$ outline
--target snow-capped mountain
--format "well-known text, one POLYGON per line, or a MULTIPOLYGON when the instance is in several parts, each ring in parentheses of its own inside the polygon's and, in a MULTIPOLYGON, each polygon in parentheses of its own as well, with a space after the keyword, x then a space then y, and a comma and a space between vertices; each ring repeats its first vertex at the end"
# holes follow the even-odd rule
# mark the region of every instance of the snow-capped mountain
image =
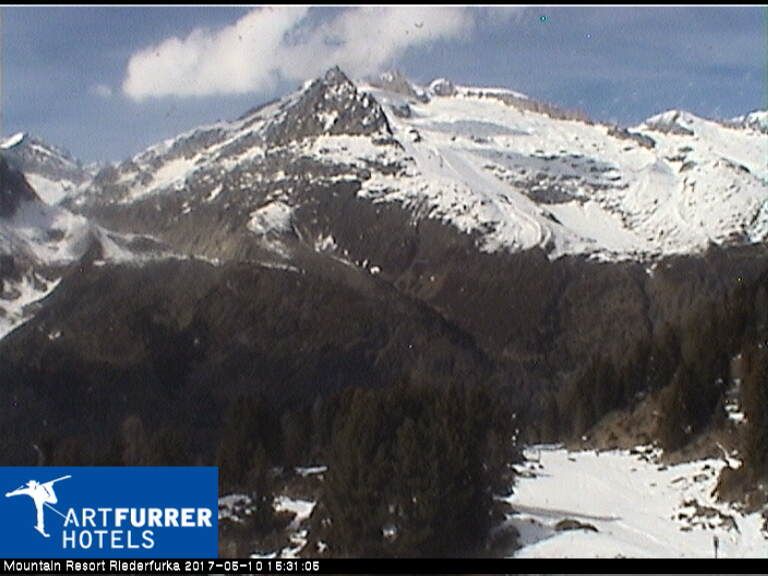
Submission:
MULTIPOLYGON (((479 255, 493 256, 487 289, 502 296, 505 286, 497 272, 509 255, 543 253, 550 262, 570 257, 607 261, 642 262, 671 255, 699 254, 712 244, 726 246, 763 243, 768 233, 768 137, 750 124, 762 117, 755 112, 736 122, 717 122, 672 109, 631 128, 594 123, 577 111, 568 111, 507 89, 458 86, 444 78, 419 87, 396 72, 355 84, 337 67, 281 99, 254 108, 235 120, 197 128, 154 146, 124 162, 104 167, 92 178, 81 170, 57 210, 31 202, 13 221, 35 224, 4 227, 18 254, 39 262, 77 261, 92 234, 100 234, 102 248, 116 257, 133 242, 167 246, 173 253, 214 262, 244 261, 303 270, 307 259, 333 260, 381 277, 412 296, 432 302, 435 298, 450 317, 477 335, 500 331, 495 347, 509 346, 504 331, 475 315, 460 272, 479 255), (46 241, 47 233, 64 241, 46 241)), ((48 158, 38 141, 19 134, 3 142, 3 156, 18 159, 22 152, 48 158)), ((55 164, 73 174, 80 163, 66 158, 55 164)))
MULTIPOLYGON (((83 178, 61 176, 72 185, 58 205, 45 204, 28 165, 29 182, 5 161, 32 140, 19 135, 4 141, 0 154, 0 388, 1 459, 10 464, 29 464, 39 457, 31 447, 51 438, 48 455, 65 463, 111 462, 136 421, 164 457, 189 449, 190 462, 214 462, 230 410, 248 394, 262 396, 275 406, 303 406, 312 420, 333 409, 332 394, 359 386, 489 384, 497 402, 510 404, 521 432, 537 442, 579 437, 605 415, 632 409, 644 427, 635 433, 634 419, 615 431, 655 441, 657 408, 680 399, 688 368, 693 382, 725 382, 708 375, 727 366, 742 324, 765 326, 768 277, 768 135, 756 128, 761 112, 735 121, 714 121, 672 109, 631 128, 608 125, 507 89, 459 86, 444 78, 420 87, 395 72, 357 84, 334 68, 281 99, 253 108, 236 120, 196 128, 83 178), (692 337, 722 333, 712 366, 690 366, 710 345, 692 337)), ((625 552, 624 542, 638 531, 674 533, 699 521, 688 505, 673 498, 673 483, 683 482, 686 496, 703 494, 676 468, 626 475, 637 463, 631 454, 616 456, 615 481, 660 481, 654 495, 665 500, 652 517, 634 515, 615 531, 612 519, 594 520, 610 553, 625 552)), ((536 539, 524 554, 537 554, 584 541, 556 529, 565 512, 543 506, 538 493, 522 484, 513 503, 536 539)), ((547 474, 574 475, 573 456, 561 451, 543 459, 547 474)), ((723 547, 733 553, 758 549, 754 515, 744 524, 746 537, 723 547)), ((604 465, 578 455, 589 483, 604 465)), ((680 550, 650 542, 647 551, 680 550)), ((697 536, 696 552, 708 542, 697 536)))
POLYGON ((26 307, 46 296, 55 288, 68 267, 79 262, 89 254, 102 260, 117 262, 134 259, 135 238, 110 232, 61 207, 44 202, 22 173, 8 164, 4 151, 0 156, 0 338, 28 317, 26 307))
POLYGON ((748 114, 734 118, 729 123, 730 125, 747 128, 760 132, 764 134, 768 134, 768 110, 757 110, 748 114))
POLYGON ((0 154, 0 338, 24 319, 24 308, 48 294, 56 285, 56 281, 48 275, 40 273, 35 269, 70 263, 87 244, 87 228, 84 224, 85 218, 45 205, 20 172, 10 167, 4 157, 0 154))
POLYGON ((9 163, 24 173, 27 180, 47 204, 56 204, 90 180, 99 167, 95 166, 85 167, 66 150, 48 144, 36 137, 23 133, 18 133, 0 141, 0 151, 9 163))
MULTIPOLYGON (((390 205, 403 209, 413 221, 435 220, 472 236, 480 252, 517 251, 540 246, 552 258, 578 253, 605 259, 645 259, 662 255, 697 252, 712 244, 762 242, 768 234, 768 137, 752 127, 762 113, 749 114, 739 125, 714 122, 680 111, 664 112, 629 130, 595 123, 580 113, 563 110, 506 89, 463 87, 441 78, 426 88, 413 85, 400 75, 391 73, 358 86, 336 68, 284 98, 253 110, 236 121, 200 128, 160 144, 115 167, 104 169, 70 201, 72 207, 129 231, 153 232, 158 227, 165 239, 175 238, 178 249, 214 257, 227 256, 183 231, 191 221, 199 231, 202 221, 226 219, 230 238, 251 239, 272 237, 272 247, 296 237, 297 228, 315 231, 316 209, 337 188, 352 189, 356 198, 377 206, 390 205), (150 211, 157 212, 151 225, 140 223, 150 211)), ((334 222, 320 236, 333 235, 334 222)), ((222 240, 219 228, 210 231, 222 240)))

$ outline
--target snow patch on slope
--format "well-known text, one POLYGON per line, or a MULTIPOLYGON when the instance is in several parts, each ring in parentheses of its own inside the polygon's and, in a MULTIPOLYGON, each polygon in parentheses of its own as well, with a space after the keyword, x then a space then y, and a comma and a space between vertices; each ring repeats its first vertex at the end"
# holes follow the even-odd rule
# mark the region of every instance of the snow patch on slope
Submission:
POLYGON ((70 180, 64 179, 58 179, 54 180, 39 174, 31 173, 27 173, 26 178, 29 183, 35 190, 42 200, 48 204, 53 205, 57 204, 66 197, 78 189, 78 185, 70 180))
POLYGON ((291 224, 292 208, 281 201, 276 200, 262 206, 250 214, 250 219, 247 225, 248 229, 258 235, 265 235, 270 232, 285 232, 291 230, 291 224))
POLYGON ((527 451, 526 457, 534 458, 518 468, 519 475, 515 491, 507 500, 518 513, 507 520, 520 530, 523 547, 515 553, 515 557, 713 557, 713 536, 719 537, 719 557, 768 557, 768 535, 761 532, 762 519, 759 513, 745 514, 731 506, 716 501, 712 495, 720 471, 726 464, 721 460, 709 459, 671 466, 660 465, 646 454, 623 451, 596 452, 592 451, 572 452, 560 448, 543 447, 527 451), (577 530, 555 531, 555 525, 566 517, 595 526, 598 531, 577 530))
POLYGON ((58 285, 61 280, 49 281, 33 274, 23 276, 20 282, 5 280, 2 293, 0 293, 0 339, 21 325, 31 317, 28 311, 28 307, 49 295, 58 285))
POLYGON ((4 140, 0 141, 0 149, 6 150, 11 148, 21 143, 26 135, 22 131, 11 136, 4 140))
POLYGON ((61 208, 49 206, 38 202, 23 202, 12 217, 0 222, 0 252, 24 256, 40 264, 49 265, 61 265, 70 263, 80 258, 88 248, 91 237, 91 228, 86 219, 61 208))

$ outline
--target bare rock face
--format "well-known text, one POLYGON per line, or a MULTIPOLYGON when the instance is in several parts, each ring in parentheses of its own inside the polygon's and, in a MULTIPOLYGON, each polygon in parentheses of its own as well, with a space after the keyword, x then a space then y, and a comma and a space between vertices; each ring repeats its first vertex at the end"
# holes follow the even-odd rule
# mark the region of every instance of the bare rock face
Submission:
POLYGON ((19 171, 10 167, 4 156, 0 156, 0 218, 8 218, 13 216, 21 202, 28 201, 39 201, 39 197, 29 184, 23 174, 19 171))
POLYGON ((555 526, 555 530, 559 532, 561 531, 578 530, 584 530, 593 532, 597 532, 599 531, 594 525, 576 520, 576 519, 567 518, 558 522, 555 526))
POLYGON ((51 180, 67 180, 79 185, 88 180, 90 175, 87 169, 68 151, 58 147, 50 145, 36 137, 26 134, 19 134, 13 143, 3 147, 3 153, 14 167, 25 173, 31 173, 43 176, 51 180))
POLYGON ((385 137, 391 136, 391 131, 385 115, 378 103, 369 95, 361 92, 337 66, 326 72, 323 77, 312 82, 300 95, 297 101, 288 103, 285 108, 283 118, 268 129, 266 137, 267 141, 275 145, 283 145, 310 137, 319 136, 324 134, 335 135, 367 136, 378 135, 385 137))
POLYGON ((608 131, 609 135, 619 138, 634 141, 644 148, 651 149, 655 147, 655 141, 649 136, 632 132, 625 128, 621 128, 616 126, 611 126, 608 131))

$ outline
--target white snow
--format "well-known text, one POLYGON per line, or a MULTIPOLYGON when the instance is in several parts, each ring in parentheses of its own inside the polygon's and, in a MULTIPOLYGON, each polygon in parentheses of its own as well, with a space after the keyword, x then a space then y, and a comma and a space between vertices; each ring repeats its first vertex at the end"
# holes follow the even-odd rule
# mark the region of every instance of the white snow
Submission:
POLYGON ((324 474, 327 470, 327 466, 323 466, 301 467, 296 467, 295 472, 303 477, 314 475, 324 474))
POLYGON ((291 226, 291 222, 292 208, 283 202, 277 200, 266 204, 251 213, 247 228, 252 232, 259 235, 265 235, 270 232, 284 232, 290 230, 291 226))
POLYGON ((598 203, 594 201, 581 202, 573 201, 549 206, 548 210, 559 220, 566 229, 575 233, 578 239, 575 244, 567 244, 567 237, 561 239, 559 251, 554 254, 584 251, 587 246, 591 246, 594 251, 602 250, 613 254, 630 254, 641 252, 644 248, 649 249, 644 240, 625 227, 618 216, 602 209, 598 203))
MULTIPOLYGON (((269 552, 262 552, 256 551, 251 554, 250 558, 296 558, 301 550, 306 546, 308 530, 301 527, 310 516, 316 505, 315 501, 289 497, 282 493, 273 499, 272 505, 275 512, 291 512, 294 516, 286 529, 287 534, 290 545, 277 551, 269 552)), ((248 495, 244 494, 229 494, 219 498, 219 521, 226 520, 242 524, 244 516, 252 514, 253 499, 248 495)), ((322 474, 328 469, 324 466, 295 467, 296 472, 303 476, 322 474)))
POLYGON ((748 127, 764 132, 768 131, 768 110, 757 110, 746 115, 743 120, 743 124, 748 127))
POLYGON ((183 185, 186 180, 196 168, 196 163, 197 157, 189 158, 180 157, 169 161, 163 164, 158 170, 153 173, 153 179, 150 186, 134 186, 131 196, 131 200, 140 199, 151 193, 171 188, 177 189, 183 185))
POLYGON ((28 182, 44 202, 51 205, 57 204, 68 195, 76 190, 79 187, 72 181, 65 179, 52 180, 39 174, 33 173, 26 173, 25 176, 28 182))
POLYGON ((324 112, 318 112, 318 118, 323 126, 323 129, 326 133, 333 126, 336 121, 338 117, 338 112, 334 110, 330 111, 324 112))
POLYGON ((229 494, 219 498, 218 503, 218 521, 227 520, 237 523, 244 523, 243 516, 251 514, 252 497, 244 494, 229 494))
POLYGON ((307 500, 293 499, 282 495, 275 498, 274 509, 279 512, 284 511, 290 511, 296 515, 287 529, 294 530, 298 528, 302 522, 310 516, 317 502, 307 500))
POLYGON ((337 245, 333 235, 329 234, 330 235, 320 236, 315 240, 314 249, 318 252, 332 252, 337 249, 337 245))
POLYGON ((209 203, 213 201, 218 197, 221 192, 223 188, 223 186, 222 185, 218 185, 212 190, 206 199, 209 203))
POLYGON ((6 139, 0 142, 0 149, 9 149, 17 145, 22 142, 25 137, 25 133, 19 132, 14 134, 6 139))
POLYGON ((307 545, 308 529, 300 529, 301 524, 310 516, 317 502, 290 498, 285 496, 280 496, 276 498, 274 507, 276 511, 289 511, 294 513, 295 517, 287 528, 290 533, 289 540, 292 546, 281 550, 278 557, 283 558, 297 558, 301 550, 307 545))
POLYGON ((289 511, 296 515, 286 529, 289 533, 289 537, 290 547, 283 548, 277 552, 265 553, 256 552, 250 555, 251 558, 295 558, 299 557, 299 553, 307 544, 308 529, 299 528, 303 522, 309 518, 317 502, 292 498, 282 495, 276 498, 273 505, 276 512, 289 511))
POLYGON ((46 297, 58 286, 60 279, 53 281, 47 281, 38 276, 33 277, 26 275, 18 282, 10 282, 6 280, 6 289, 0 296, 0 340, 28 320, 30 316, 26 309, 30 305, 46 297))
MULTIPOLYGON (((456 97, 409 103, 413 113, 409 119, 388 114, 388 118, 405 152, 393 150, 385 154, 363 142, 323 140, 323 150, 331 161, 364 164, 364 159, 402 163, 409 167, 404 178, 375 176, 364 185, 363 193, 381 201, 400 202, 417 211, 416 217, 438 218, 464 231, 481 234, 481 250, 492 251, 527 248, 538 245, 548 247, 552 258, 571 253, 584 253, 609 258, 637 258, 703 250, 710 242, 727 243, 734 234, 744 233, 752 243, 768 239, 768 136, 753 131, 737 129, 684 112, 670 111, 649 120, 633 131, 653 137, 657 145, 650 150, 631 140, 609 135, 609 127, 575 120, 564 120, 507 105, 495 99, 466 95, 489 90, 460 87, 456 97), (543 204, 528 195, 549 185, 567 193, 572 198, 543 204), (648 126, 675 123, 694 132, 694 137, 660 133, 648 126)), ((397 102, 397 96, 377 88, 365 88, 386 102, 397 102)))
POLYGON ((716 501, 712 495, 720 471, 726 464, 720 459, 701 460, 667 467, 657 464, 650 447, 644 455, 621 451, 597 452, 593 451, 571 452, 557 447, 541 447, 527 452, 529 458, 540 457, 540 464, 530 461, 518 468, 520 473, 513 495, 506 499, 519 513, 507 519, 519 529, 523 547, 515 553, 515 557, 713 557, 713 536, 719 537, 719 557, 768 557, 768 536, 760 531, 762 519, 757 513, 747 515, 731 506, 716 501), (555 524, 566 517, 595 526, 598 532, 584 530, 554 531, 555 524), (717 510, 713 515, 697 514, 694 503, 717 510), (725 519, 733 517, 733 526, 725 519))
POLYGON ((81 257, 88 247, 91 236, 91 228, 86 219, 61 208, 46 205, 39 202, 22 202, 11 219, 0 220, 0 250, 24 256, 37 262, 49 265, 57 265, 69 263, 81 257))

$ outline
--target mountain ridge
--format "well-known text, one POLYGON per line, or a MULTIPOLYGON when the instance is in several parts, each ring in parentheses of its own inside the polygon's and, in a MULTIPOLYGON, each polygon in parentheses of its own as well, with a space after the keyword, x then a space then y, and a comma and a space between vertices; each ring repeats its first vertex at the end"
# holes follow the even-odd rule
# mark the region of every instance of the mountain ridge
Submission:
MULTIPOLYGON (((366 83, 358 88, 337 68, 324 77, 306 83, 302 89, 233 121, 198 128, 154 146, 124 162, 101 171, 92 182, 64 201, 74 211, 117 210, 114 204, 137 205, 150 196, 170 190, 180 191, 205 186, 210 203, 225 202, 227 181, 239 178, 239 186, 269 189, 288 182, 265 164, 268 153, 273 164, 311 162, 334 178, 361 181, 359 194, 377 202, 394 202, 406 207, 428 206, 426 215, 481 237, 481 249, 526 249, 540 244, 555 257, 568 253, 588 253, 597 257, 646 259, 664 254, 702 250, 710 243, 738 242, 740 236, 756 242, 766 235, 765 185, 768 169, 760 159, 763 140, 750 132, 723 135, 720 124, 677 112, 658 115, 631 129, 615 129, 542 104, 513 91, 459 87, 446 97, 408 82, 402 75, 391 74, 378 85, 394 87, 392 92, 366 83), (344 87, 334 105, 327 89, 331 84, 344 87), (737 182, 738 188, 720 196, 721 181, 737 182), (673 131, 686 131, 692 142, 676 141, 673 131), (338 115, 345 106, 355 110, 346 121, 338 115), (713 202, 723 200, 723 217, 714 212, 713 202), (660 193, 665 187, 676 191, 671 201, 660 193), (423 129, 432 136, 433 144, 423 143, 423 129), (694 192, 699 180, 708 192, 694 192), (379 136, 366 133, 366 121, 379 136), (680 121, 703 132, 695 134, 680 121), (657 140, 666 142, 664 151, 657 146, 657 140), (416 109, 420 117, 408 117, 416 109), (496 100, 506 108, 493 107, 496 100)), ((196 210, 196 199, 180 203, 180 212, 196 210)))

